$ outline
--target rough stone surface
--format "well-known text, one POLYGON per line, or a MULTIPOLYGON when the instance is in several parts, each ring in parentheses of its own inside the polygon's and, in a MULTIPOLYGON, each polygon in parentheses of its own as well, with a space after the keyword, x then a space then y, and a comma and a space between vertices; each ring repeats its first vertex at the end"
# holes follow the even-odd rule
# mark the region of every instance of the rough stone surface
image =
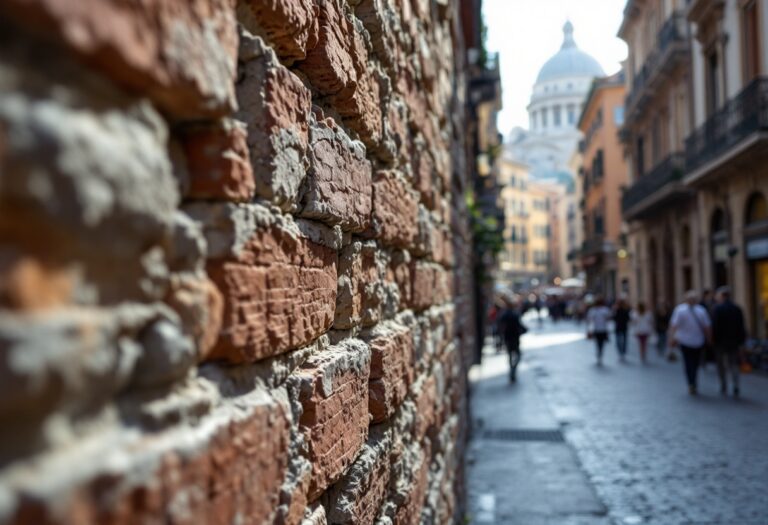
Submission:
POLYGON ((370 349, 360 341, 350 340, 310 359, 296 374, 295 380, 299 383, 300 399, 303 408, 300 423, 306 434, 309 447, 308 453, 313 469, 309 490, 309 499, 314 500, 339 478, 354 460, 366 439, 369 425, 368 404, 368 379, 370 371, 370 349))
POLYGON ((195 118, 223 114, 233 109, 235 104, 233 85, 237 44, 236 23, 231 0, 150 0, 128 7, 119 0, 84 0, 76 2, 62 2, 54 0, 11 0, 2 4, 0 11, 16 23, 56 45, 63 45, 81 61, 138 95, 151 97, 162 109, 182 118, 195 118))
POLYGON ((467 416, 466 370, 474 347, 473 253, 465 193, 471 189, 472 141, 463 22, 466 17, 458 0, 10 0, 0 3, 0 429, 0 524, 273 524, 281 525, 458 523, 462 518, 463 455, 467 416))
POLYGON ((383 243, 400 248, 408 248, 414 245, 418 231, 418 201, 414 191, 408 188, 403 177, 393 171, 380 171, 375 174, 373 185, 373 208, 374 230, 383 243))
POLYGON ((358 232, 363 230, 369 226, 372 205, 371 166, 365 155, 365 148, 360 142, 352 141, 331 118, 324 118, 310 128, 310 170, 306 179, 302 200, 303 206, 300 215, 332 224, 340 224, 344 230, 358 232))

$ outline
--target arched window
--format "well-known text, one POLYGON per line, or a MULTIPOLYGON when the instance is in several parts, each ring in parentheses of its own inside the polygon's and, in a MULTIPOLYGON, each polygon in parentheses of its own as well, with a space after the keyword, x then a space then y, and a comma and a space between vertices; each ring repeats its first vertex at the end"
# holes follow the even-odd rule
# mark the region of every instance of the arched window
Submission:
POLYGON ((745 223, 748 225, 754 224, 768 220, 768 203, 763 195, 758 192, 754 192, 749 198, 747 202, 745 223))

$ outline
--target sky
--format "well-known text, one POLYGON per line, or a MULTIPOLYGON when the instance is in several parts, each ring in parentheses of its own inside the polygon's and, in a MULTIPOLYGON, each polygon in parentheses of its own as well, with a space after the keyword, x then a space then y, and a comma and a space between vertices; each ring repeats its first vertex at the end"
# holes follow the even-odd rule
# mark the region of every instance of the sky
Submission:
POLYGON ((627 57, 627 46, 616 35, 622 20, 626 0, 483 0, 483 16, 488 29, 487 47, 490 52, 500 52, 503 99, 503 108, 498 120, 499 131, 506 136, 515 126, 528 127, 528 118, 526 109, 534 82, 541 66, 560 49, 563 38, 562 27, 569 18, 575 26, 574 37, 579 48, 593 56, 600 63, 607 74, 616 73, 620 68, 620 62, 627 57))

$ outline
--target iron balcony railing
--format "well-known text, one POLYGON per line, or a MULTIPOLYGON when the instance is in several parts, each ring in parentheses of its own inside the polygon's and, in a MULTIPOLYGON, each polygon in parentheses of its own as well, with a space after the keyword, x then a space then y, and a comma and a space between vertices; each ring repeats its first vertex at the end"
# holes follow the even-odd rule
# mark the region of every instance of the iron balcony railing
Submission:
POLYGON ((762 131, 768 131, 768 77, 762 77, 754 80, 734 98, 729 101, 686 139, 686 171, 691 172, 726 153, 743 140, 754 133, 762 131))
POLYGON ((641 177, 624 192, 622 199, 622 208, 625 213, 655 194, 669 184, 678 182, 682 179, 685 160, 683 153, 673 153, 666 158, 647 174, 641 177))
POLYGON ((680 13, 673 13, 666 21, 657 35, 656 45, 645 61, 642 67, 634 76, 631 90, 626 99, 625 104, 627 108, 633 108, 641 97, 650 81, 665 65, 666 59, 670 56, 667 52, 674 45, 687 41, 686 17, 680 13))

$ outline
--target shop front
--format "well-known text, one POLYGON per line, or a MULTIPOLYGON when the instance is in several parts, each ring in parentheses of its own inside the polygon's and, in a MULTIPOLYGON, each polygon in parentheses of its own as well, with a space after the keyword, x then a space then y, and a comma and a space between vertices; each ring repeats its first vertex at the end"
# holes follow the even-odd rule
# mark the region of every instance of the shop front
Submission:
POLYGON ((756 193, 751 197, 747 207, 745 230, 745 254, 748 264, 749 274, 750 306, 750 323, 753 336, 758 339, 764 340, 768 339, 768 207, 762 194, 756 193))

